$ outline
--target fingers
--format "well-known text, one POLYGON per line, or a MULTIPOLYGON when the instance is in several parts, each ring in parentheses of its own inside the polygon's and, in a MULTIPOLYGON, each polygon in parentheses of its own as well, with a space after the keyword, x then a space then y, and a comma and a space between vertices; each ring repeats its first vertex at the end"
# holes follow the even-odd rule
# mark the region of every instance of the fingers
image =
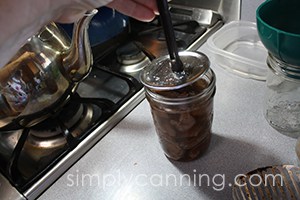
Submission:
POLYGON ((124 14, 142 21, 149 21, 153 20, 157 11, 156 1, 152 0, 151 1, 147 0, 115 0, 107 5, 107 6, 115 9, 124 14))
POLYGON ((157 0, 131 0, 134 1, 137 3, 147 7, 153 11, 156 12, 158 12, 156 1, 157 0))
POLYGON ((79 9, 67 9, 69 10, 64 10, 64 12, 62 12, 62 14, 54 21, 61 23, 71 23, 76 21, 82 17, 86 11, 87 10, 79 9))
POLYGON ((109 2, 111 2, 106 5, 109 7, 115 9, 124 14, 142 21, 149 21, 153 20, 158 11, 156 3, 156 0, 112 0, 114 1, 108 0, 89 0, 83 1, 77 0, 73 0, 73 4, 65 7, 61 10, 60 14, 55 21, 63 23, 69 23, 75 21, 82 16, 85 11, 94 7, 98 7, 109 2), (98 1, 98 4, 94 3, 98 1))
MULTIPOLYGON (((101 7, 112 1, 113 0, 68 0, 68 3, 66 3, 58 8, 58 15, 57 15, 55 20, 56 22, 65 23, 71 23, 76 21, 82 17, 84 13, 88 10, 92 10, 92 9, 101 7)), ((66 2, 66 0, 65 0, 61 0, 59 1, 66 2)))

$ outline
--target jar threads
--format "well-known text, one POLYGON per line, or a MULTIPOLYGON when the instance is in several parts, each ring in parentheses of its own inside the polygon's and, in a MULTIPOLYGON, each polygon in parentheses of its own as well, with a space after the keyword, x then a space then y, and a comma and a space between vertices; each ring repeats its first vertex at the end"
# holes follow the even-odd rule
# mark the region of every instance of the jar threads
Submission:
POLYGON ((298 138, 300 135, 300 66, 297 66, 286 63, 276 58, 272 54, 268 54, 267 62, 269 69, 267 79, 267 91, 266 96, 265 111, 264 113, 265 117, 271 126, 281 133, 294 138, 298 138))
POLYGON ((185 161, 194 160, 204 153, 209 147, 212 133, 211 132, 213 117, 213 99, 215 94, 216 88, 215 84, 216 80, 213 70, 209 68, 209 61, 207 56, 198 52, 185 52, 180 54, 182 60, 185 65, 186 72, 191 78, 182 79, 182 83, 174 78, 172 72, 168 63, 168 57, 162 57, 152 62, 152 66, 148 66, 144 71, 141 79, 145 86, 146 97, 150 105, 153 121, 160 144, 166 156, 172 160, 185 161))

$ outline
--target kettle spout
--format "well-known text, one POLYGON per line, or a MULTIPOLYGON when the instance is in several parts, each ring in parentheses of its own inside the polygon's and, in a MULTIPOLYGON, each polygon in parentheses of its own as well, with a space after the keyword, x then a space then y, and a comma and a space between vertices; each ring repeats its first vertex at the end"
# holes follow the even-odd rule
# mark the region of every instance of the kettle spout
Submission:
POLYGON ((75 23, 74 24, 72 39, 70 47, 66 53, 63 57, 63 62, 64 70, 71 81, 78 82, 85 78, 90 72, 93 61, 90 44, 89 40, 88 31, 89 24, 92 18, 99 10, 95 9, 85 13, 84 16, 75 23))

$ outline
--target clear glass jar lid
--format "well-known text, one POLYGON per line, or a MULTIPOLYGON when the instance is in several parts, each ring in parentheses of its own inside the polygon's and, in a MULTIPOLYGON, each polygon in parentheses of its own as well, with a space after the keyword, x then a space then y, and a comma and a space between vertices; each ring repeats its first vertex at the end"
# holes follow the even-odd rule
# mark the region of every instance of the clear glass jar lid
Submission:
POLYGON ((141 74, 141 81, 146 87, 155 89, 160 90, 173 90, 181 88, 191 84, 196 81, 200 78, 208 71, 210 63, 208 58, 205 54, 198 52, 183 51, 179 53, 180 58, 184 66, 184 70, 181 72, 173 72, 171 62, 168 55, 160 57, 152 61, 149 65, 145 67, 141 74))

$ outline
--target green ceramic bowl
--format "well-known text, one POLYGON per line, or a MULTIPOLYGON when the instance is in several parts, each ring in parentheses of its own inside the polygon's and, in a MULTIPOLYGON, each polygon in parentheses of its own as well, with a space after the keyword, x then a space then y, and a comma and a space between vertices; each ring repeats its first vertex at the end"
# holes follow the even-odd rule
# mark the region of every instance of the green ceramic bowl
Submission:
POLYGON ((257 28, 259 36, 262 42, 271 54, 281 60, 287 63, 298 66, 300 67, 300 0, 267 0, 259 6, 256 12, 257 28))

